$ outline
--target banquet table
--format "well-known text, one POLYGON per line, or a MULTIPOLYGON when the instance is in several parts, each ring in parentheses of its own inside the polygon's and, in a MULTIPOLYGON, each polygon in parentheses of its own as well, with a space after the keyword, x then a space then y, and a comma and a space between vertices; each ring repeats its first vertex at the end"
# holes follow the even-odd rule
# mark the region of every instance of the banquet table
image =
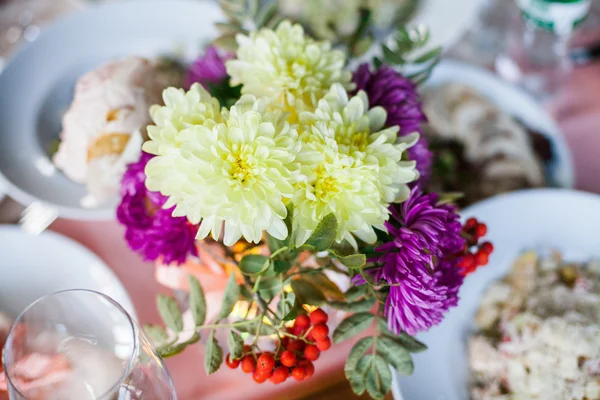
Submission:
MULTIPOLYGON (((346 343, 333 347, 329 354, 316 363, 317 373, 309 384, 288 383, 276 386, 271 384, 257 385, 247 376, 243 376, 240 371, 233 371, 224 367, 208 379, 203 368, 202 344, 197 344, 187 351, 167 361, 167 365, 172 375, 180 400, 215 399, 298 399, 302 398, 321 399, 344 399, 353 398, 348 385, 344 382, 343 361, 352 344, 346 343)), ((600 125, 600 97, 596 95, 600 90, 600 62, 575 69, 556 98, 547 106, 558 122, 570 148, 575 169, 577 189, 600 193, 600 156, 600 134, 596 131, 600 125)), ((123 229, 116 221, 90 222, 59 219, 51 225, 50 229, 63 234, 81 243, 99 256, 113 269, 131 296, 141 324, 160 322, 155 306, 155 295, 160 292, 168 293, 168 289, 161 286, 154 280, 154 264, 142 262, 138 255, 128 249, 123 239, 123 229)), ((0 221, 12 221, 18 219, 19 208, 8 199, 0 204, 0 221)))

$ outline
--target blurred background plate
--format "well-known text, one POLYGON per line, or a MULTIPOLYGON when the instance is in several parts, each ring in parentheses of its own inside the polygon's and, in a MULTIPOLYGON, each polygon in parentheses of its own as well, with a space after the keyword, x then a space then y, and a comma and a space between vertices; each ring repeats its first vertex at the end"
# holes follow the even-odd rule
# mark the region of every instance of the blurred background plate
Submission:
POLYGON ((558 126, 548 111, 530 95, 523 90, 499 78, 482 68, 455 61, 442 61, 433 71, 432 76, 425 83, 423 89, 428 90, 447 83, 460 83, 470 86, 493 103, 529 128, 541 133, 549 140, 553 153, 553 160, 545 166, 546 180, 550 186, 568 188, 573 188, 575 179, 573 163, 570 150, 558 126))
POLYGON ((475 217, 488 225, 488 238, 494 245, 495 249, 489 264, 468 277, 461 288, 459 306, 451 310, 440 325, 417 337, 429 346, 427 352, 414 355, 415 373, 409 377, 394 376, 394 394, 396 399, 411 400, 468 400, 468 362, 466 342, 474 327, 473 319, 484 291, 489 285, 505 276, 516 259, 524 250, 547 251, 553 249, 561 251, 565 260, 582 261, 592 258, 600 258, 600 237, 598 233, 600 222, 600 196, 577 191, 556 189, 539 189, 522 191, 495 197, 468 208, 462 213, 464 218, 475 217))
POLYGON ((15 317, 31 303, 44 295, 67 289, 90 289, 106 294, 123 306, 135 319, 136 315, 132 302, 118 278, 103 261, 85 247, 57 233, 47 231, 38 236, 30 235, 14 225, 0 225, 0 248, 2 255, 0 259, 0 311, 15 317))
POLYGON ((189 59, 198 55, 205 44, 217 35, 213 22, 221 19, 221 12, 216 2, 188 0, 129 0, 96 5, 58 20, 43 30, 35 41, 23 47, 8 64, 0 76, 0 178, 0 186, 5 185, 10 196, 25 205, 39 200, 57 209, 60 216, 75 219, 114 219, 114 207, 109 205, 102 208, 87 209, 81 208, 80 201, 85 194, 85 187, 72 182, 54 168, 50 160, 49 153, 60 132, 62 115, 71 102, 75 83, 80 76, 104 63, 130 55, 149 57, 174 54, 189 59))

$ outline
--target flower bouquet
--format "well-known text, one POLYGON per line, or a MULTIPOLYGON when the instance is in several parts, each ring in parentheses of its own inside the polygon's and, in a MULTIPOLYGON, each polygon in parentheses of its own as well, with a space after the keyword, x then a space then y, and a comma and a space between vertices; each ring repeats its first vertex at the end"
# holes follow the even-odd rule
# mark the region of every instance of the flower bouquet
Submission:
POLYGON ((472 218, 462 226, 451 196, 426 192, 432 162, 426 141, 419 134, 424 117, 416 87, 436 64, 440 51, 419 52, 428 38, 422 29, 402 29, 382 47, 382 55, 351 70, 361 53, 377 54, 377 31, 368 8, 361 8, 354 32, 320 41, 309 29, 281 17, 276 6, 230 0, 221 4, 231 21, 218 25, 225 33, 187 70, 187 90, 171 87, 163 92, 164 104, 150 108, 152 120, 140 160, 128 166, 122 182, 118 219, 126 228, 126 242, 146 259, 176 266, 193 260, 202 268, 221 268, 229 275, 219 309, 210 314, 201 281, 190 276, 188 306, 192 326, 187 328, 177 299, 159 295, 158 309, 166 327, 146 326, 164 356, 175 355, 202 337, 206 344, 204 366, 209 375, 225 364, 249 374, 258 383, 309 380, 315 370, 314 362, 335 343, 360 337, 348 355, 345 370, 354 391, 380 400, 391 389, 390 365, 404 376, 414 371, 411 353, 426 350, 426 346, 412 336, 441 322, 446 312, 458 303, 458 292, 466 275, 486 263, 494 247, 483 240, 487 226, 472 218), (334 329, 328 325, 329 310, 341 310, 346 316, 334 329), (404 65, 411 65, 412 75, 399 73, 404 65), (227 352, 217 338, 225 332, 227 352))

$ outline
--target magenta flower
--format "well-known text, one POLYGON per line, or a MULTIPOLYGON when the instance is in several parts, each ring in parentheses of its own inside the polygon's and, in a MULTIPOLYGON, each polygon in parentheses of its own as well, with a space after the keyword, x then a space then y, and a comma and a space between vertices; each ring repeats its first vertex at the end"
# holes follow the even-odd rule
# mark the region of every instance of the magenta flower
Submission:
MULTIPOLYGON (((400 205, 390 206, 391 218, 386 224, 391 240, 375 249, 379 256, 370 260, 378 266, 367 271, 380 283, 391 284, 385 312, 390 330, 396 333, 404 331, 412 335, 425 330, 441 322, 449 308, 456 305, 458 300, 458 291, 464 280, 453 256, 460 251, 465 243, 461 235, 461 223, 454 207, 447 205, 436 205, 438 199, 436 194, 423 194, 418 188, 414 188, 408 200, 400 205)), ((365 283, 359 277, 355 283, 365 283)))
POLYGON ((215 47, 209 47, 204 54, 193 62, 186 72, 185 84, 185 88, 189 89, 193 83, 199 83, 209 90, 209 86, 222 83, 228 77, 224 63, 230 56, 221 57, 215 47))
POLYGON ((146 261, 154 261, 158 259, 166 263, 184 263, 188 255, 197 255, 195 237, 198 227, 193 225, 184 217, 172 217, 173 208, 164 210, 162 207, 166 201, 166 197, 157 192, 147 191, 145 184, 146 177, 144 170, 147 163, 153 156, 143 151, 140 160, 128 166, 121 183, 121 201, 117 209, 117 220, 126 227, 125 238, 131 249, 141 254, 146 261))
MULTIPOLYGON (((386 110, 387 114, 386 126, 400 126, 399 135, 407 135, 415 132, 422 133, 421 125, 426 119, 416 85, 411 81, 387 66, 383 66, 372 73, 368 64, 361 64, 355 73, 353 78, 358 90, 365 91, 369 99, 370 106, 381 106, 386 110)), ((417 169, 421 175, 419 181, 422 185, 428 181, 430 175, 432 160, 432 154, 429 150, 427 141, 422 134, 419 140, 412 148, 408 149, 409 159, 416 161, 417 169)))

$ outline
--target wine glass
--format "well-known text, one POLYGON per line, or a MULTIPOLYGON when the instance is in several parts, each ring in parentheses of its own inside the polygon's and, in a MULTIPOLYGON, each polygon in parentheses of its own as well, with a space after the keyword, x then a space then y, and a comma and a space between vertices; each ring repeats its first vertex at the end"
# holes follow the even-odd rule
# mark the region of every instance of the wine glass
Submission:
POLYGON ((10 399, 17 400, 48 400, 52 399, 69 400, 176 400, 175 390, 169 374, 162 360, 154 349, 150 341, 122 307, 104 294, 87 290, 69 290, 52 294, 39 299, 22 312, 13 325, 5 344, 3 354, 3 362, 10 399))

